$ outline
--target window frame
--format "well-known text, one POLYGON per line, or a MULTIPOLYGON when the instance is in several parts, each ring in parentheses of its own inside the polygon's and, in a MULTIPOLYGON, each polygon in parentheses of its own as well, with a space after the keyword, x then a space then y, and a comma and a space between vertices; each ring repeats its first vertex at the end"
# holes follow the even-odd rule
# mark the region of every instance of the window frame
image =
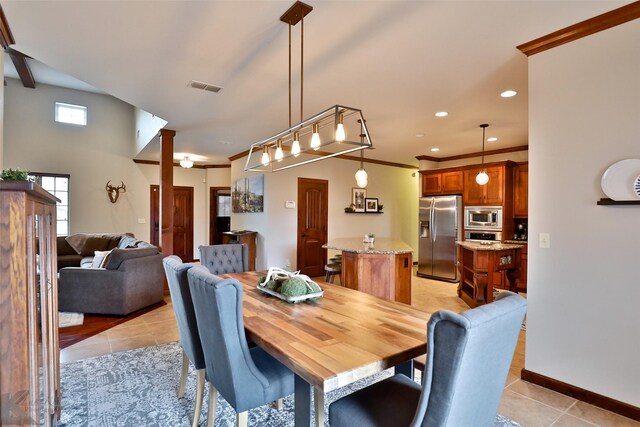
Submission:
POLYGON ((56 101, 54 107, 54 118, 55 122, 65 124, 77 126, 87 126, 88 120, 88 107, 86 106, 74 104, 67 103, 56 101), (66 107, 71 109, 80 110, 84 111, 84 123, 76 123, 72 122, 64 121, 59 118, 59 107, 66 107))
MULTIPOLYGON (((62 220, 58 219, 56 211, 56 236, 68 236, 71 232, 70 228, 71 222, 71 212, 70 208, 71 204, 71 183, 70 174, 51 173, 45 172, 28 172, 28 179, 34 183, 36 177, 61 178, 67 178, 67 205, 62 205, 56 202, 56 208, 59 206, 67 206, 67 220, 62 220), (67 222, 67 234, 59 234, 58 229, 58 222, 67 222)), ((56 192, 56 188, 52 191, 56 192)))

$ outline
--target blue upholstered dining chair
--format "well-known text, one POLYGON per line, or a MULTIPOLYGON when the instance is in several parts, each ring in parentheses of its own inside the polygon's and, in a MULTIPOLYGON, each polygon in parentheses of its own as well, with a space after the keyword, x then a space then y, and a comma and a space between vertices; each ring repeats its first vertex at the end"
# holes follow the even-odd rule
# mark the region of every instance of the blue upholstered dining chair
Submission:
POLYGON ((178 397, 182 398, 185 392, 189 363, 193 364, 197 372, 196 401, 193 423, 193 427, 198 426, 200 417, 204 392, 205 374, 205 362, 200 339, 187 276, 187 271, 195 264, 185 263, 177 256, 169 256, 163 259, 163 263, 170 291, 174 312, 176 317, 182 350, 182 366, 180 382, 178 389, 178 397))
POLYGON ((248 271, 248 246, 245 244, 224 244, 218 245, 199 246, 201 265, 207 268, 209 272, 215 275, 248 271))
POLYGON ((206 378, 209 384, 209 401, 207 426, 214 426, 218 392, 237 411, 237 426, 247 426, 247 411, 288 395, 294 392, 294 374, 287 368, 259 347, 249 349, 245 335, 244 328, 242 303, 243 293, 242 285, 235 279, 223 279, 208 272, 206 268, 200 266, 188 270, 188 279, 198 324, 208 326, 199 328, 199 334, 203 347, 206 369, 206 378))
POLYGON ((493 302, 458 314, 448 311, 437 311, 430 319, 427 326, 427 361, 422 380, 422 387, 403 375, 397 375, 360 390, 331 404, 329 408, 329 420, 332 427, 348 427, 383 426, 396 427, 493 426, 526 309, 526 300, 515 293, 503 292, 493 302))

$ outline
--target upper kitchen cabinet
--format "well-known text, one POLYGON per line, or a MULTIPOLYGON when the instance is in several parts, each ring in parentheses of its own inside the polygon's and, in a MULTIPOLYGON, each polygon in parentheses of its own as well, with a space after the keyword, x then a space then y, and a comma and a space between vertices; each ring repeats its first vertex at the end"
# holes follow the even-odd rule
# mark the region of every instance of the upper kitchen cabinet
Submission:
POLYGON ((439 172, 422 172, 422 195, 425 196, 445 194, 461 194, 463 191, 463 175, 462 171, 458 170, 457 171, 439 172))
POLYGON ((520 164, 514 169, 514 217, 519 218, 528 218, 528 163, 520 164))
POLYGON ((482 168, 472 168, 464 170, 464 182, 463 203, 465 206, 482 205, 503 205, 505 201, 505 194, 511 194, 512 189, 513 171, 512 163, 510 161, 505 165, 488 166, 484 168, 489 177, 489 182, 485 185, 478 185, 475 178, 482 168))

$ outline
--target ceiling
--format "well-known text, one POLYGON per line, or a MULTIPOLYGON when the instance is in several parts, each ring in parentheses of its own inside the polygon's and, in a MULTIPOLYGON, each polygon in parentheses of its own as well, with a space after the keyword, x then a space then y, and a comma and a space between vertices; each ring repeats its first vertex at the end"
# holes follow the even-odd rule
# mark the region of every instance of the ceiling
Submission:
MULTIPOLYGON (((307 1, 315 8, 305 20, 304 47, 304 118, 337 104, 362 108, 375 150, 366 156, 397 163, 417 165, 416 155, 443 157, 480 151, 482 140, 479 123, 490 123, 486 137, 498 137, 498 142, 487 143, 487 150, 527 145, 527 59, 515 46, 629 3, 611 1, 307 1), (500 98, 500 93, 507 88, 519 91, 514 98, 500 98), (447 118, 435 118, 435 111, 449 111, 447 118), (441 149, 436 153, 429 151, 433 146, 441 149)), ((294 1, 90 1, 21 1, 1 2, 16 41, 15 49, 47 65, 33 66, 35 81, 106 93, 169 121, 166 127, 177 131, 174 150, 206 156, 206 163, 229 163, 228 157, 249 148, 250 144, 279 132, 288 126, 288 27, 278 19, 294 1), (224 87, 218 94, 187 87, 192 79, 224 87)), ((293 100, 294 122, 299 110, 299 25, 293 28, 293 100)), ((159 145, 153 141, 137 158, 152 160, 159 159, 159 145)))

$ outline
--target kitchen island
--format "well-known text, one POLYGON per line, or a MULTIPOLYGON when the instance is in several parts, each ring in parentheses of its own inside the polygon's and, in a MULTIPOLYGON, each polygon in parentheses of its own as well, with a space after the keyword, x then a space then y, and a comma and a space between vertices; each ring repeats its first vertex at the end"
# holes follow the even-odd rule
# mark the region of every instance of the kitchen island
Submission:
POLYGON ((362 242, 362 237, 358 238, 337 238, 325 244, 322 248, 342 251, 342 261, 341 284, 348 288, 358 290, 382 298, 407 304, 411 304, 412 248, 401 240, 388 238, 376 238, 374 244, 362 242))
POLYGON ((492 302, 494 297, 493 292, 494 288, 507 289, 517 293, 516 281, 520 273, 520 267, 521 251, 525 246, 521 244, 501 243, 484 244, 479 242, 457 241, 460 278, 458 289, 458 296, 464 300, 471 308, 476 306, 492 302))

